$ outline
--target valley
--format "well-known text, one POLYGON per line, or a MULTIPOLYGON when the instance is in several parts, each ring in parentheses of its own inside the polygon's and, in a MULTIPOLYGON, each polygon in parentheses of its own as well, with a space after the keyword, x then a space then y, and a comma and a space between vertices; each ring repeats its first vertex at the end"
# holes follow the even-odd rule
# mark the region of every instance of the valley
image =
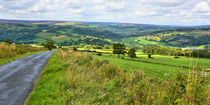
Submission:
POLYGON ((141 102, 146 105, 157 104, 161 105, 178 104, 182 104, 189 103, 194 105, 198 104, 207 105, 210 101, 210 76, 208 71, 210 67, 210 53, 209 48, 210 40, 210 26, 190 26, 188 27, 182 26, 149 25, 145 24, 118 23, 88 22, 49 21, 34 21, 0 20, 0 66, 0 97, 0 105, 8 104, 9 105, 88 105, 102 104, 115 105, 140 105, 141 102), (9 94, 12 89, 13 95, 9 94), (16 99, 11 101, 11 98, 16 99))
POLYGON ((192 47, 199 48, 209 44, 210 35, 209 30, 210 30, 210 26, 193 26, 189 27, 173 26, 168 26, 139 24, 123 23, 106 23, 76 22, 54 21, 18 21, 0 20, 0 40, 3 41, 10 38, 13 42, 21 44, 36 44, 41 45, 45 40, 50 39, 54 40, 58 46, 85 45, 100 45, 98 46, 110 45, 116 42, 124 43, 130 46, 140 46, 154 44, 183 48, 184 47, 192 47))

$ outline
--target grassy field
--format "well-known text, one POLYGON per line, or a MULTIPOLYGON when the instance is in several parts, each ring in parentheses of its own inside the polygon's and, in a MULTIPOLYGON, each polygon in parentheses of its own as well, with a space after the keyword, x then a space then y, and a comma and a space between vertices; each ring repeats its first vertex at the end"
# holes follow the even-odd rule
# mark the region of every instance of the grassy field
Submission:
MULTIPOLYGON (((152 55, 153 59, 148 59, 146 55, 140 50, 139 50, 136 52, 137 58, 130 58, 126 55, 125 57, 124 55, 124 59, 118 58, 117 55, 113 55, 111 49, 90 49, 88 50, 92 51, 101 52, 103 56, 93 56, 96 58, 100 60, 108 60, 117 66, 127 71, 140 70, 151 75, 156 75, 162 78, 166 78, 164 76, 166 75, 174 76, 181 72, 184 73, 188 73, 190 69, 191 70, 197 70, 202 71, 210 68, 210 60, 206 58, 197 58, 181 56, 178 59, 173 56, 157 55, 152 55)), ((78 48, 78 50, 82 51, 85 49, 83 48, 78 48)), ((94 54, 94 52, 93 53, 90 54, 94 54)))
POLYGON ((117 56, 109 55, 105 55, 101 56, 94 56, 97 58, 101 60, 108 60, 119 67, 129 71, 137 70, 141 70, 148 74, 157 75, 161 77, 162 78, 164 78, 165 75, 169 75, 173 76, 176 75, 181 72, 184 73, 188 73, 189 71, 189 69, 203 70, 204 69, 210 68, 210 61, 207 59, 199 59, 193 58, 181 57, 178 59, 176 59, 171 56, 169 56, 155 55, 153 59, 149 59, 144 55, 139 56, 140 58, 131 59, 131 58, 126 57, 123 59, 118 58, 117 56))
POLYGON ((134 60, 130 60, 129 58, 125 57, 125 59, 121 59, 116 56, 109 55, 106 55, 102 56, 94 56, 98 59, 103 60, 107 60, 114 64, 115 65, 127 71, 143 71, 148 74, 151 75, 155 75, 162 78, 166 78, 164 77, 167 73, 167 75, 171 75, 172 76, 176 75, 180 72, 182 72, 187 73, 189 69, 173 66, 171 66, 163 64, 159 64, 153 63, 155 60, 154 61, 150 60, 145 60, 147 59, 141 60, 142 59, 134 60), (143 61, 148 61, 146 62, 141 62, 143 61))
MULTIPOLYGON (((149 105, 156 104, 160 105, 179 104, 177 105, 192 104, 199 104, 206 105, 210 102, 209 89, 209 82, 199 74, 195 75, 177 74, 175 78, 169 78, 165 80, 161 80, 153 76, 150 76, 140 71, 136 71, 137 65, 141 65, 135 61, 128 60, 126 65, 124 60, 116 58, 112 56, 106 55, 98 57, 92 57, 91 55, 84 53, 76 52, 69 50, 58 50, 52 57, 45 68, 35 88, 27 100, 26 105, 91 105, 142 105, 140 104, 149 105), (108 60, 107 62, 101 59, 109 59, 113 60, 110 64, 108 60), (114 65, 122 65, 119 67, 114 65)), ((148 66, 155 66, 155 64, 151 65, 148 66)), ((159 70, 153 70, 156 72, 159 70)), ((156 69, 155 67, 152 69, 156 69)), ((173 68, 169 69, 172 70, 173 68)))
MULTIPOLYGON (((152 74, 158 75, 162 77, 162 76, 166 74, 170 74, 175 75, 180 72, 188 73, 189 69, 193 70, 194 69, 201 70, 209 69, 210 67, 210 60, 206 58, 201 58, 185 57, 181 56, 177 59, 173 57, 175 56, 156 55, 152 55, 153 59, 148 59, 146 55, 140 50, 139 50, 136 52, 137 58, 130 58, 126 55, 123 59, 118 58, 117 55, 113 55, 112 52, 112 50, 108 49, 88 49, 91 51, 101 52, 103 56, 94 56, 97 58, 101 60, 108 60, 119 67, 120 67, 127 70, 127 71, 138 70, 142 70, 147 73, 152 74)), ((78 50, 82 51, 85 49, 81 48, 78 48, 78 50)))

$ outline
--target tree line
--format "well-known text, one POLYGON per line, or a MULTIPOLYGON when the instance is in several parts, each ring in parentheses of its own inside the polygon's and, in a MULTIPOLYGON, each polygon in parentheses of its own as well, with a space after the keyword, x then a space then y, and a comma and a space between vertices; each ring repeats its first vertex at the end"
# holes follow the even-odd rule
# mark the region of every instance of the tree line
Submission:
MULTIPOLYGON (((144 52, 144 53, 148 55, 148 58, 152 58, 152 55, 158 54, 159 55, 165 55, 174 56, 174 58, 179 58, 179 56, 195 57, 210 58, 210 56, 209 47, 207 46, 206 45, 205 49, 189 49, 173 48, 164 46, 152 45, 147 45, 140 49, 144 52)), ((136 51, 140 48, 131 48, 127 50, 125 45, 120 43, 114 43, 113 46, 113 54, 117 54, 119 58, 121 54, 122 55, 128 54, 127 55, 132 58, 138 57, 136 55, 136 51)))

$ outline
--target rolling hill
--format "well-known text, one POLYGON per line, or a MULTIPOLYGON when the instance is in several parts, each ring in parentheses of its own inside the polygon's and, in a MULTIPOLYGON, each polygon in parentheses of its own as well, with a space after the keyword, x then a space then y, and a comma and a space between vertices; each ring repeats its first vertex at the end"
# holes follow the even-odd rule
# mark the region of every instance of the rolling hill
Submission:
POLYGON ((51 39, 55 41, 57 45, 61 45, 65 46, 82 44, 97 45, 103 46, 108 44, 112 44, 114 42, 121 42, 131 46, 135 45, 136 46, 151 44, 159 44, 167 46, 183 47, 194 46, 199 46, 206 45, 210 43, 210 26, 192 26, 188 27, 184 26, 166 26, 156 25, 142 24, 120 23, 114 23, 92 22, 82 22, 60 21, 35 21, 29 20, 31 21, 21 20, 5 20, 1 19, 0 22, 0 40, 3 41, 10 38, 13 42, 21 44, 40 44, 46 40, 51 39))

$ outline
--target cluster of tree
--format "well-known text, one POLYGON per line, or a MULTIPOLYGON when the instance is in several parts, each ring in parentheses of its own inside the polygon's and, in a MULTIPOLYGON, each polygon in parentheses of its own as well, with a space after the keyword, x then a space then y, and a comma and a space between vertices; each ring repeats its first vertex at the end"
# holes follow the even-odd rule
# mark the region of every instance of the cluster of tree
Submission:
POLYGON ((12 44, 14 42, 10 39, 4 39, 6 40, 1 41, 8 44, 12 44))
POLYGON ((197 57, 206 58, 210 58, 210 51, 206 49, 201 50, 201 49, 197 50, 193 50, 191 54, 192 57, 197 57))
POLYGON ((175 56, 173 57, 178 58, 178 56, 196 57, 209 58, 210 58, 210 52, 208 47, 207 45, 205 49, 199 49, 189 50, 191 49, 186 50, 174 48, 171 48, 163 46, 151 45, 147 45, 149 46, 144 46, 143 51, 145 53, 148 55, 148 58, 152 58, 150 57, 155 54, 164 55, 166 55, 175 56))
MULTIPOLYGON (((165 55, 172 55, 176 57, 177 59, 179 55, 180 56, 183 56, 185 52, 183 50, 179 49, 171 48, 162 46, 152 45, 147 45, 149 46, 144 46, 143 51, 144 53, 148 55, 148 58, 152 58, 152 55, 156 54, 165 55)), ((120 55, 125 55, 127 53, 128 56, 132 58, 135 58, 136 56, 136 54, 137 48, 131 48, 127 51, 126 52, 126 48, 124 44, 119 43, 115 43, 114 45, 113 43, 113 54, 118 54, 118 57, 120 57, 120 55)))
POLYGON ((168 45, 175 46, 196 46, 208 44, 210 39, 210 36, 205 35, 203 36, 190 35, 186 35, 174 34, 176 35, 166 36, 165 37, 161 39, 161 42, 167 43, 168 45))
POLYGON ((48 39, 50 40, 48 40, 44 43, 42 43, 43 46, 51 51, 52 49, 56 48, 55 43, 55 41, 48 39))
POLYGON ((124 44, 118 43, 114 43, 113 46, 113 54, 118 54, 118 56, 119 58, 121 54, 124 55, 127 53, 128 56, 132 58, 136 58, 136 53, 135 53, 137 49, 136 48, 132 48, 128 50, 128 53, 126 50, 126 46, 124 44))
POLYGON ((95 37, 91 37, 85 36, 87 37, 81 37, 78 41, 80 44, 83 43, 90 45, 100 45, 98 46, 110 45, 111 43, 107 41, 100 38, 95 37))
POLYGON ((178 56, 189 56, 191 52, 190 50, 185 50, 174 48, 167 47, 163 46, 153 45, 147 45, 149 46, 144 46, 143 48, 143 52, 147 54, 148 56, 148 58, 152 58, 152 55, 157 54, 162 55, 166 55, 175 56, 173 57, 178 58, 178 56))

